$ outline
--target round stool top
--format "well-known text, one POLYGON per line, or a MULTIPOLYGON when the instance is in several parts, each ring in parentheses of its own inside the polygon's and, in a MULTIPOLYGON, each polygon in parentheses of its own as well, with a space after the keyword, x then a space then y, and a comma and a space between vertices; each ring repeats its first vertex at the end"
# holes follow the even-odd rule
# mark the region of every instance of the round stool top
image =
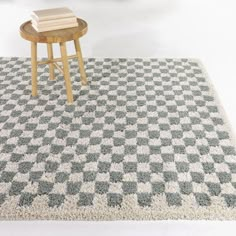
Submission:
POLYGON ((42 32, 37 32, 32 26, 31 20, 24 23, 20 26, 20 35, 26 40, 38 43, 57 43, 69 41, 77 39, 87 33, 87 24, 84 20, 77 18, 78 23, 78 27, 69 28, 57 30, 42 32))

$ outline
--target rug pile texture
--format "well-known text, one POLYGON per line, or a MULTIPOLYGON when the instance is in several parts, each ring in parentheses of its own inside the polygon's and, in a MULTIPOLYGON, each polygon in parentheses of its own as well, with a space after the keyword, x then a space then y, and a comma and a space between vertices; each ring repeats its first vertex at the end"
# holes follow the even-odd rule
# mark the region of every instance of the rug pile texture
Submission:
POLYGON ((74 98, 73 105, 66 105, 66 94, 63 77, 59 75, 55 81, 49 81, 49 69, 45 66, 38 69, 38 97, 31 97, 31 67, 29 59, 19 58, 0 58, 0 219, 5 220, 23 219, 100 220, 212 219, 236 219, 236 152, 232 136, 223 112, 205 73, 197 59, 85 59, 85 66, 89 82, 89 86, 81 86, 77 61, 72 61, 70 65, 74 98))

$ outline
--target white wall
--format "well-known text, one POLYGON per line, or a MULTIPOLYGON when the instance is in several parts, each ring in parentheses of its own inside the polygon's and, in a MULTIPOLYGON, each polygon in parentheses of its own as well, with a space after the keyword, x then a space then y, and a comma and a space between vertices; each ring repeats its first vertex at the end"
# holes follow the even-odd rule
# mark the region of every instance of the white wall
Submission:
MULTIPOLYGON (((0 49, 1 55, 16 56, 28 56, 27 45, 20 37, 18 33, 19 24, 28 19, 31 11, 37 9, 61 6, 68 6, 72 8, 78 16, 80 16, 87 20, 89 24, 89 33, 83 40, 84 52, 85 56, 105 56, 118 57, 116 56, 129 57, 141 56, 148 57, 177 57, 181 56, 202 57, 230 56, 229 50, 225 51, 225 44, 233 46, 236 37, 234 28, 235 16, 235 0, 63 0, 59 1, 53 0, 0 0, 0 17, 1 39, 0 49)), ((45 55, 40 51, 40 55, 45 55)))

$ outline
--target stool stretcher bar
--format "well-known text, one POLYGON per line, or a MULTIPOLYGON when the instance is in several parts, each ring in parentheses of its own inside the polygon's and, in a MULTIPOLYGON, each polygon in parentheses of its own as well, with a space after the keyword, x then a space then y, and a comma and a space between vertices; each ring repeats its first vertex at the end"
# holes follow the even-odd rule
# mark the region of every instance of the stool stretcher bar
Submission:
MULTIPOLYGON (((62 62, 62 59, 60 58, 55 58, 51 60, 49 60, 37 61, 37 64, 40 65, 48 64, 56 62, 62 62)), ((67 56, 68 60, 69 59, 77 58, 77 55, 70 55, 72 56, 67 56)))
POLYGON ((64 76, 64 72, 62 67, 56 62, 52 63, 56 69, 58 69, 64 76))

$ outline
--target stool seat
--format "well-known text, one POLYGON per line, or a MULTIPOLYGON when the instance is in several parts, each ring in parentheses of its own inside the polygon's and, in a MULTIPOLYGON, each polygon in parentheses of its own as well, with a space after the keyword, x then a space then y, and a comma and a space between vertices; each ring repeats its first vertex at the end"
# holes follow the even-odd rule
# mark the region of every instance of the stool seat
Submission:
POLYGON ((57 69, 63 74, 65 83, 67 98, 67 102, 72 105, 73 101, 72 85, 70 79, 70 75, 68 59, 77 58, 80 72, 80 79, 82 85, 87 85, 87 81, 81 49, 79 41, 79 38, 86 34, 88 28, 87 24, 84 20, 77 18, 78 23, 77 27, 63 29, 44 32, 37 32, 32 26, 31 21, 27 21, 20 26, 20 33, 21 37, 31 42, 31 61, 32 69, 31 67, 32 76, 32 96, 38 96, 37 83, 37 65, 48 64, 49 66, 49 76, 51 80, 55 79, 54 69, 57 69), (43 43, 47 44, 48 60, 38 61, 37 56, 37 43, 43 43), (66 42, 74 40, 74 45, 76 54, 67 56, 66 42), (61 58, 54 58, 53 53, 53 43, 59 43, 60 47, 61 54, 61 58), (57 63, 61 62, 63 67, 57 63))
POLYGON ((37 32, 32 26, 31 20, 24 23, 20 26, 20 33, 21 37, 29 41, 39 43, 58 43, 65 42, 78 39, 87 33, 87 28, 88 30, 87 23, 83 20, 78 18, 77 17, 78 27, 69 28, 43 32, 37 32))

